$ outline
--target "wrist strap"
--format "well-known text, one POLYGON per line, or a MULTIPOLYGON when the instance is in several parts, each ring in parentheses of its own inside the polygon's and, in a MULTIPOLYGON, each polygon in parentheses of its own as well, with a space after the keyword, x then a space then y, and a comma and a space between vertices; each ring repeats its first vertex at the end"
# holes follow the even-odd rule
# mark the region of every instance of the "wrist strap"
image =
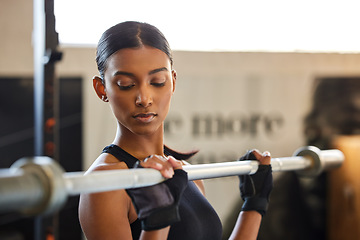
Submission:
POLYGON ((174 205, 163 208, 159 208, 158 210, 154 210, 147 218, 141 220, 142 229, 146 231, 148 231, 160 229, 168 226, 180 220, 179 212, 178 211, 178 207, 174 205))
POLYGON ((253 210, 258 212, 263 216, 264 216, 267 210, 268 206, 268 200, 265 198, 259 197, 255 197, 253 198, 247 198, 244 203, 241 210, 244 211, 251 211, 253 210))

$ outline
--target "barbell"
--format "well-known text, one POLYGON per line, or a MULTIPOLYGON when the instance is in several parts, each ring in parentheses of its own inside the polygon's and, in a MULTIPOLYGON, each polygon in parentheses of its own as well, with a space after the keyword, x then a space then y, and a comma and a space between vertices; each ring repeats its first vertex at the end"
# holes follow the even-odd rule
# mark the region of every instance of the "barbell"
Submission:
MULTIPOLYGON (((66 201, 69 196, 73 196, 85 193, 91 193, 141 187, 153 185, 161 182, 165 180, 158 170, 146 168, 140 169, 130 169, 97 171, 86 174, 83 172, 65 172, 59 164, 51 158, 43 156, 33 157, 22 158, 18 160, 8 169, 0 169, 0 212, 9 212, 16 211, 26 215, 46 215, 59 210, 66 201)), ((297 149, 292 157, 272 158, 271 163, 274 172, 287 171, 296 171, 300 176, 312 177, 316 176, 325 170, 339 167, 344 160, 344 156, 342 152, 336 149, 330 150, 321 150, 312 146, 308 146, 297 149)), ((238 175, 253 174, 258 170, 258 161, 252 160, 247 161, 237 161, 206 164, 188 165, 183 167, 188 174, 189 180, 205 179, 238 175)))

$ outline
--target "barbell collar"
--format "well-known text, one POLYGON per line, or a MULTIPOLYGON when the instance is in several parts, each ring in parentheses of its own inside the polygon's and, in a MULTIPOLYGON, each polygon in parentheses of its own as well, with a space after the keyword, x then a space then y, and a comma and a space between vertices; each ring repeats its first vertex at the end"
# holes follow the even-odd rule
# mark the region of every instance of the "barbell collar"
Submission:
POLYGON ((345 158, 343 153, 339 150, 334 149, 330 150, 320 150, 319 148, 312 146, 308 146, 297 149, 294 153, 293 156, 301 156, 311 161, 308 167, 301 170, 297 170, 296 172, 299 176, 304 177, 315 177, 319 175, 324 171, 333 168, 337 168, 341 166, 345 158))
POLYGON ((64 172, 61 166, 51 158, 43 156, 39 157, 29 157, 20 159, 13 164, 10 169, 23 172, 23 179, 17 182, 19 188, 27 194, 29 193, 33 196, 22 203, 27 203, 18 205, 18 211, 26 215, 47 215, 62 207, 62 206, 66 201, 68 196, 63 176, 64 172))

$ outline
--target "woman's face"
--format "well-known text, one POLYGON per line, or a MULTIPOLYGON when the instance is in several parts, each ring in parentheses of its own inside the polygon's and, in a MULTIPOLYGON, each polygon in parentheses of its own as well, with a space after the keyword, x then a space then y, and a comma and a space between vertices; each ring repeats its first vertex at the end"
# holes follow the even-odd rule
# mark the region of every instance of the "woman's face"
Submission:
POLYGON ((176 73, 171 68, 171 64, 167 55, 163 52, 155 48, 145 46, 137 49, 123 49, 110 56, 107 62, 107 68, 104 74, 105 82, 105 91, 112 110, 117 119, 123 134, 127 131, 137 134, 144 135, 151 134, 158 131, 162 131, 163 122, 168 112, 170 106, 171 98, 175 88, 176 73))

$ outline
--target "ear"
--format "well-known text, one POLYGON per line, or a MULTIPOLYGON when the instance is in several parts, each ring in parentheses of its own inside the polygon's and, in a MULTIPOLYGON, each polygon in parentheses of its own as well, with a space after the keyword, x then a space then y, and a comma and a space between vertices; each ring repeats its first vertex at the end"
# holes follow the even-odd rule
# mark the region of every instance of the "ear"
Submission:
POLYGON ((172 79, 173 87, 172 91, 174 94, 175 90, 177 76, 177 72, 174 70, 172 70, 172 79))
POLYGON ((94 76, 93 79, 93 87, 97 95, 102 101, 107 102, 108 102, 108 98, 107 98, 105 86, 104 86, 102 78, 98 76, 94 76))

